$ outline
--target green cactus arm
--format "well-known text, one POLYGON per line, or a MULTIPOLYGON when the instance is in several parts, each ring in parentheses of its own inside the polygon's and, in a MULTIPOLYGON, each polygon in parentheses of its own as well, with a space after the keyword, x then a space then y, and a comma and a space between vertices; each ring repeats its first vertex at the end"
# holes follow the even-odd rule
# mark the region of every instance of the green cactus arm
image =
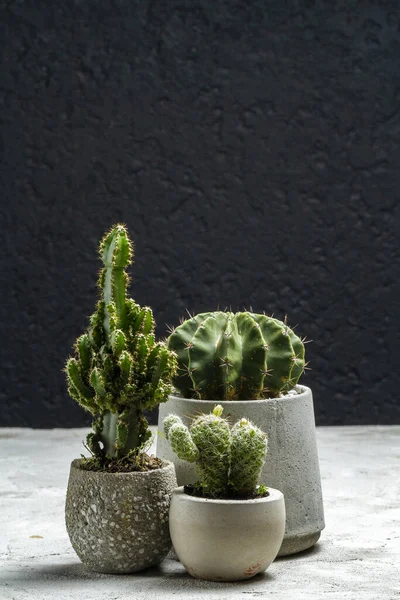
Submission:
POLYGON ((100 349, 102 345, 105 341, 105 335, 103 326, 105 315, 105 306, 104 301, 101 300, 97 303, 95 312, 91 315, 90 320, 90 324, 87 335, 89 342, 91 345, 92 349, 96 350, 100 349))
POLYGON ((264 463, 267 450, 267 435, 244 417, 231 428, 231 461, 229 477, 229 484, 232 490, 237 494, 250 495, 255 492, 264 463))
POLYGON ((126 344, 126 339, 124 334, 122 330, 117 329, 112 332, 110 339, 111 339, 111 345, 114 355, 118 357, 122 353, 125 348, 126 344))
POLYGON ((203 484, 209 495, 216 496, 226 493, 228 485, 228 480, 230 460, 230 448, 231 442, 229 425, 226 420, 221 417, 220 410, 221 409, 217 408, 217 414, 212 413, 207 415, 202 415, 195 419, 190 428, 192 439, 199 452, 197 463, 198 470, 203 484))
POLYGON ((92 352, 90 343, 89 338, 87 334, 82 334, 78 339, 76 345, 76 349, 77 349, 82 368, 87 372, 89 372, 91 366, 92 352))
POLYGON ((139 305, 131 298, 126 298, 126 310, 128 326, 131 338, 135 336, 136 331, 133 331, 133 327, 136 319, 141 309, 140 305, 139 305))
POLYGON ((154 321, 152 309, 148 307, 143 307, 138 313, 132 325, 134 332, 141 333, 145 335, 154 333, 154 321))
POLYGON ((166 402, 170 393, 172 388, 171 383, 171 379, 176 370, 176 359, 175 354, 162 343, 158 342, 153 347, 147 356, 146 383, 142 383, 140 394, 140 404, 143 409, 148 410, 160 403, 166 402))
POLYGON ((164 426, 164 432, 170 444, 172 449, 180 459, 190 462, 196 462, 199 457, 199 451, 194 443, 188 428, 183 423, 180 418, 175 415, 168 415, 164 420, 163 424, 164 426))
POLYGON ((154 405, 167 402, 168 398, 172 391, 172 386, 170 383, 166 383, 162 380, 160 380, 154 392, 154 397, 155 401, 152 403, 150 408, 156 406, 154 405))
POLYGON ((181 419, 178 415, 173 414, 169 414, 164 418, 163 425, 164 434, 167 440, 169 440, 169 431, 172 425, 177 424, 183 424, 182 420, 181 419))
POLYGON ((163 377, 167 372, 169 377, 175 373, 176 367, 176 361, 174 353, 166 348, 164 344, 160 342, 157 342, 151 351, 149 361, 150 362, 155 354, 154 366, 152 368, 151 379, 152 389, 155 390, 163 377))
POLYGON ((106 395, 105 382, 105 378, 104 374, 100 368, 94 367, 90 375, 90 381, 91 385, 100 398, 104 398, 106 395))
POLYGON ((154 333, 154 322, 153 313, 150 307, 145 307, 145 318, 143 319, 142 328, 142 332, 147 336, 154 333))
POLYGON ((140 376, 145 377, 147 371, 149 351, 150 351, 147 337, 143 334, 137 334, 136 339, 135 360, 136 358, 136 371, 140 376))
POLYGON ((120 224, 116 224, 103 237, 100 243, 99 251, 101 260, 105 266, 110 267, 114 265, 119 268, 124 268, 130 265, 133 257, 132 252, 132 244, 128 238, 127 232, 125 226, 120 224))
POLYGON ((79 363, 75 358, 72 357, 67 360, 66 368, 67 378, 70 384, 79 392, 80 396, 84 399, 88 406, 95 406, 94 402, 91 402, 95 395, 95 393, 93 389, 83 381, 79 363))
MULTIPOLYGON (((126 231, 125 227, 121 225, 117 225, 112 228, 110 232, 105 235, 100 244, 100 256, 103 262, 104 267, 100 275, 99 284, 103 291, 103 295, 106 309, 108 309, 114 302, 118 325, 123 331, 127 325, 126 318, 126 288, 128 283, 128 279, 124 269, 131 264, 133 255, 133 248, 126 231)), ((110 322, 110 314, 109 310, 105 310, 104 323, 105 332, 109 336, 112 330, 110 322)))
POLYGON ((123 351, 119 357, 118 361, 118 365, 120 369, 120 380, 122 386, 127 385, 131 381, 131 377, 133 370, 133 366, 134 362, 133 358, 127 351, 123 351))
POLYGON ((72 399, 73 399, 81 405, 88 410, 91 410, 86 406, 86 402, 85 404, 81 395, 75 386, 70 382, 68 384, 68 393, 72 399))

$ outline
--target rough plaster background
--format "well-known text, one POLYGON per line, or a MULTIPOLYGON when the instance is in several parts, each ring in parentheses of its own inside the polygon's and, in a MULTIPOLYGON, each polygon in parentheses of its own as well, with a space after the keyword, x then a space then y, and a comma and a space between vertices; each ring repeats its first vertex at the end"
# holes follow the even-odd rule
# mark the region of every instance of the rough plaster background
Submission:
POLYGON ((315 341, 307 347, 312 370, 301 380, 314 389, 317 421, 321 424, 400 423, 399 374, 394 358, 399 352, 399 266, 398 231, 400 175, 400 8, 397 1, 178 0, 76 0, 64 3, 35 0, 0 0, 0 39, 1 49, 0 110, 2 142, 1 181, 1 317, 0 425, 75 426, 89 422, 87 416, 68 398, 61 370, 74 340, 86 325, 96 299, 97 243, 104 230, 117 221, 126 221, 137 246, 131 293, 139 303, 153 305, 161 336, 188 309, 198 311, 229 305, 234 309, 251 305, 255 311, 268 311, 298 326, 297 331, 315 341))

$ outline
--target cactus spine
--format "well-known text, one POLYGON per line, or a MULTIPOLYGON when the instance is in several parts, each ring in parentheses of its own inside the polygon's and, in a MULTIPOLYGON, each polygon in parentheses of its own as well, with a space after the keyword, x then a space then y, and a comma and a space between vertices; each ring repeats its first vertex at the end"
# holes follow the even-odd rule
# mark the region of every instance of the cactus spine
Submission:
POLYGON ((177 415, 168 415, 164 421, 164 432, 174 452, 183 460, 196 463, 200 477, 202 489, 210 497, 236 496, 251 496, 255 492, 264 462, 267 449, 267 435, 244 417, 231 428, 228 423, 222 416, 223 408, 218 404, 210 414, 197 417, 192 423, 190 428, 186 427, 177 415))
POLYGON ((168 340, 168 347, 177 353, 179 370, 178 374, 174 379, 174 385, 183 396, 204 399, 227 400, 240 400, 276 397, 287 392, 296 385, 305 367, 305 354, 304 345, 299 337, 283 322, 269 316, 243 312, 236 313, 218 311, 207 313, 201 313, 187 320, 173 331, 168 340))
POLYGON ((69 393, 75 400, 94 415, 93 432, 88 435, 87 442, 90 449, 97 458, 122 458, 132 450, 138 450, 151 435, 143 412, 167 400, 171 387, 171 379, 176 371, 176 356, 163 343, 155 341, 154 331, 155 325, 151 308, 141 307, 127 296, 128 277, 125 270, 132 262, 133 252, 132 244, 124 225, 116 225, 100 242, 100 257, 104 265, 99 276, 99 285, 101 296, 86 332, 79 337, 75 345, 75 356, 69 358, 66 365, 66 374, 69 393))

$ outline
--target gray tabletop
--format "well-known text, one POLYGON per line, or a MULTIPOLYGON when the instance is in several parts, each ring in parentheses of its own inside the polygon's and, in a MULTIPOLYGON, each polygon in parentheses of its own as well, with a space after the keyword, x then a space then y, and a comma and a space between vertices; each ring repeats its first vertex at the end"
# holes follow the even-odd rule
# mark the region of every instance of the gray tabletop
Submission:
POLYGON ((0 600, 48 599, 67 600, 142 600, 164 598, 244 599, 257 598, 291 599, 366 600, 400 600, 400 426, 384 427, 335 427, 317 428, 327 527, 315 549, 296 556, 276 560, 266 573, 248 581, 230 584, 202 582, 191 578, 177 561, 167 559, 160 567, 135 575, 110 576, 97 574, 85 569, 71 548, 64 524, 64 502, 70 461, 81 454, 85 430, 50 430, 0 429, 0 600))

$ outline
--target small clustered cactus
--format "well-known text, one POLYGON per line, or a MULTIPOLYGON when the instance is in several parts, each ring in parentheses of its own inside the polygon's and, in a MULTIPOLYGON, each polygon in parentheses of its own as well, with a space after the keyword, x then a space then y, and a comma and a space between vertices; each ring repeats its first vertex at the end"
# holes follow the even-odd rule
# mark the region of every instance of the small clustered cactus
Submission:
POLYGON ((200 486, 204 494, 211 497, 250 497, 256 493, 260 475, 264 463, 267 450, 267 437, 265 433, 244 417, 231 427, 226 419, 222 417, 223 409, 221 405, 217 405, 211 413, 197 417, 188 428, 177 415, 171 414, 164 419, 164 432, 173 450, 181 460, 196 463, 200 478, 200 486))
POLYGON ((266 315, 247 312, 236 313, 221 311, 198 314, 185 321, 173 330, 168 340, 168 347, 178 355, 178 373, 173 382, 176 388, 182 396, 190 398, 222 400, 245 400, 277 397, 286 393, 296 385, 305 368, 305 351, 303 341, 288 327, 287 323, 266 315))
POLYGON ((101 296, 86 332, 77 339, 75 346, 75 356, 69 358, 65 367, 69 394, 82 406, 94 415, 93 432, 88 435, 87 444, 93 455, 98 458, 120 459, 141 448, 151 436, 143 411, 150 409, 166 401, 171 390, 171 379, 176 371, 176 356, 164 343, 155 341, 155 323, 150 307, 141 307, 132 299, 127 297, 128 276, 125 270, 132 262, 133 250, 126 228, 122 225, 116 225, 100 242, 100 255, 103 265, 99 278, 101 296))

